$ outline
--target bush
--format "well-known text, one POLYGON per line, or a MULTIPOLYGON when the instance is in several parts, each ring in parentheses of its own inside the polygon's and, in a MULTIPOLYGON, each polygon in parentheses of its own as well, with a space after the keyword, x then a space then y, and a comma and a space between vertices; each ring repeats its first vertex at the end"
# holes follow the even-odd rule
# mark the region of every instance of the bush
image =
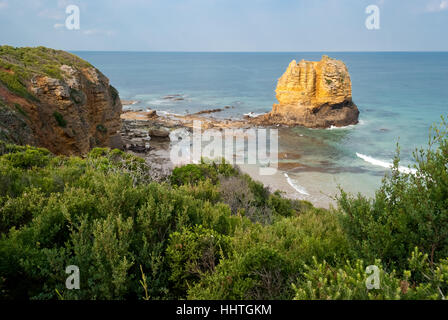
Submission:
POLYGON ((447 123, 443 121, 441 127, 433 129, 427 150, 422 149, 415 152, 414 156, 417 163, 415 174, 409 173, 403 173, 399 171, 399 149, 398 149, 391 175, 385 177, 381 188, 377 191, 374 199, 370 200, 361 195, 354 197, 343 192, 339 198, 339 206, 342 212, 341 222, 351 242, 354 251, 359 252, 359 256, 369 262, 380 258, 388 265, 392 265, 399 269, 405 264, 407 259, 416 246, 429 257, 432 264, 448 256, 448 146, 447 123))
POLYGON ((24 150, 26 151, 7 154, 3 158, 8 161, 8 164, 15 168, 28 169, 34 167, 42 167, 46 166, 49 162, 51 157, 49 152, 45 149, 39 148, 32 148, 24 150))
POLYGON ((199 164, 190 164, 179 168, 175 168, 170 178, 172 185, 177 186, 188 186, 189 189, 198 190, 198 185, 202 189, 205 185, 216 187, 208 189, 209 200, 215 202, 219 201, 228 205, 234 215, 240 215, 248 218, 254 222, 259 222, 265 224, 271 223, 277 217, 290 217, 313 206, 303 201, 293 200, 282 198, 281 193, 277 192, 271 193, 262 183, 254 181, 249 175, 240 173, 238 169, 231 166, 223 161, 219 165, 215 162, 207 163, 203 161, 199 164))
POLYGON ((264 221, 262 222, 270 221, 271 217, 271 213, 268 208, 260 209, 256 207, 255 198, 254 194, 250 190, 249 185, 246 179, 242 179, 241 177, 234 176, 227 178, 221 179, 219 186, 220 199, 230 207, 232 214, 245 216, 249 218, 253 221, 264 221))
POLYGON ((36 100, 38 99, 28 92, 26 87, 23 83, 18 77, 17 75, 11 74, 7 72, 0 70, 0 82, 4 84, 10 91, 16 94, 21 97, 25 98, 31 101, 38 101, 36 100))
POLYGON ((444 299, 443 292, 447 292, 448 276, 448 260, 443 260, 436 266, 431 267, 427 257, 419 252, 416 247, 409 261, 409 270, 404 270, 401 276, 393 270, 387 273, 380 260, 376 261, 374 265, 379 268, 379 288, 368 289, 366 285, 369 275, 366 271, 366 266, 362 260, 348 261, 340 267, 334 267, 325 262, 319 263, 315 257, 311 265, 306 265, 306 270, 293 287, 296 294, 294 299, 301 300, 371 300, 444 299), (425 278, 415 283, 415 279, 424 274, 425 278))
POLYGON ((294 295, 291 285, 304 269, 304 264, 312 262, 313 256, 318 256, 335 264, 345 260, 348 244, 341 230, 336 215, 324 211, 312 210, 295 217, 282 219, 271 225, 263 226, 259 224, 238 229, 233 238, 234 254, 222 260, 214 273, 203 278, 193 287, 188 292, 188 299, 292 299, 294 295))
POLYGON ((213 162, 209 163, 205 163, 202 159, 199 165, 191 164, 180 167, 175 168, 171 176, 171 183, 178 186, 185 185, 194 185, 201 181, 204 181, 208 179, 214 184, 218 183, 220 176, 228 177, 233 176, 238 174, 238 171, 234 167, 229 164, 227 164, 224 160, 220 163, 213 162))
POLYGON ((60 127, 65 128, 66 128, 67 124, 66 120, 63 117, 59 112, 55 111, 53 114, 54 117, 60 127))
POLYGON ((272 192, 226 163, 202 163, 175 169, 168 182, 155 183, 144 160, 118 150, 95 148, 85 158, 54 156, 44 149, 0 143, 0 293, 4 299, 184 299, 444 299, 448 289, 447 215, 448 183, 448 141, 445 128, 437 129, 428 149, 416 152, 416 174, 399 173, 397 157, 392 175, 387 177, 373 200, 341 193, 338 209, 317 209, 307 202, 285 199, 280 192, 272 192), (76 264, 81 270, 81 290, 66 290, 65 285, 65 267, 76 264), (373 263, 380 268, 380 290, 367 290, 365 267, 373 263))
POLYGON ((222 235, 213 230, 207 229, 200 225, 193 228, 185 228, 181 231, 172 233, 170 237, 170 242, 166 252, 171 271, 170 282, 171 280, 174 289, 177 290, 176 296, 181 297, 185 297, 188 288, 204 276, 213 273, 220 260, 227 256, 230 251, 230 237, 222 235))
POLYGON ((288 287, 287 283, 293 279, 288 279, 288 266, 285 262, 281 254, 276 250, 263 245, 250 248, 246 253, 237 253, 230 259, 222 260, 216 271, 216 272, 205 278, 194 287, 189 290, 189 299, 210 299, 214 300, 219 299, 229 300, 256 299, 287 299, 288 295, 284 291, 288 287))
POLYGON ((96 128, 97 130, 97 131, 104 134, 107 133, 107 129, 104 125, 100 124, 99 125, 98 124, 96 128))
POLYGON ((214 244, 226 250, 224 238, 233 234, 236 228, 244 222, 241 218, 232 216, 227 206, 193 197, 185 187, 173 188, 169 185, 150 182, 146 174, 148 170, 143 160, 117 150, 95 149, 84 159, 76 158, 54 157, 48 151, 26 147, 11 147, 5 145, 5 150, 12 151, 0 157, 1 184, 0 205, 0 231, 2 235, 0 239, 0 273, 4 279, 2 286, 6 298, 54 299, 58 297, 56 289, 64 299, 138 299, 145 295, 139 280, 141 276, 140 266, 146 276, 150 296, 156 299, 176 297, 183 282, 172 282, 170 262, 167 258, 166 250, 170 242, 170 235, 178 231, 181 236, 189 227, 197 232, 197 247, 206 250, 206 235, 212 235, 221 240, 214 244), (65 267, 74 264, 81 269, 81 290, 68 291, 65 287, 65 267), (204 237, 198 231, 204 230, 204 237), (196 228, 202 225, 204 229, 196 228))

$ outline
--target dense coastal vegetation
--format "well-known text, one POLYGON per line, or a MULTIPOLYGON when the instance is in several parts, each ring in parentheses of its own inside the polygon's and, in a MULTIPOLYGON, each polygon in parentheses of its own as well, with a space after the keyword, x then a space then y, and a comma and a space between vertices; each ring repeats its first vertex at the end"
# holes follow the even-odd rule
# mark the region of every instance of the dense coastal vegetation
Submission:
POLYGON ((439 127, 434 129, 427 149, 417 150, 415 156, 417 173, 413 174, 402 173, 398 170, 399 152, 392 169, 373 199, 341 193, 337 208, 329 210, 314 208, 310 203, 285 199, 279 192, 271 193, 262 185, 228 164, 209 162, 177 168, 164 182, 151 181, 150 169, 143 160, 117 150, 93 149, 85 158, 56 156, 45 149, 0 143, 0 294, 3 299, 434 299, 444 299, 448 291, 448 125, 444 120, 439 127), (81 289, 68 291, 65 287, 67 265, 80 267, 81 289), (368 290, 365 283, 367 276, 365 269, 370 264, 380 268, 380 288, 368 290))

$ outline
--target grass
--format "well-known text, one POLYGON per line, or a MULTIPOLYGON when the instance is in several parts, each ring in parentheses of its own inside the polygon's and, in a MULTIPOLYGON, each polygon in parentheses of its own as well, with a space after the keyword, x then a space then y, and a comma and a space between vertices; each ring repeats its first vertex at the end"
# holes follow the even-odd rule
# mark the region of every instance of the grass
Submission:
POLYGON ((0 71, 0 82, 4 84, 9 90, 19 96, 32 101, 37 101, 39 100, 30 93, 28 91, 22 80, 16 75, 4 71, 0 71))
POLYGON ((33 76, 37 75, 48 76, 52 78, 59 79, 63 79, 63 72, 60 67, 66 65, 73 67, 80 68, 93 67, 88 62, 68 52, 51 49, 43 47, 30 47, 16 48, 9 46, 0 46, 0 82, 4 84, 10 91, 19 96, 34 102, 39 101, 27 89, 27 85, 33 76))
POLYGON ((25 117, 28 117, 28 115, 26 111, 22 109, 21 105, 16 103, 17 104, 14 104, 15 107, 18 112, 25 117))
POLYGON ((16 48, 9 46, 0 46, 0 67, 10 70, 16 71, 18 69, 27 69, 30 73, 34 73, 52 76, 59 79, 62 75, 62 71, 60 70, 60 66, 65 65, 81 68, 88 67, 93 67, 88 62, 68 52, 42 47, 30 47, 16 48))

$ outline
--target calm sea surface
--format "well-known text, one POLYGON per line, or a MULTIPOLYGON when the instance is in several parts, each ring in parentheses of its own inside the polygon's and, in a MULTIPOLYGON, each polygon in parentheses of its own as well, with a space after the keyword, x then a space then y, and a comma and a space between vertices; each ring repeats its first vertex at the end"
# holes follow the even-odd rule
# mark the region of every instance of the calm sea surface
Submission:
POLYGON ((320 60, 323 54, 345 61, 352 79, 353 99, 360 109, 360 124, 343 128, 323 130, 299 128, 281 130, 280 151, 293 153, 297 155, 292 161, 298 161, 303 167, 288 172, 287 182, 294 187, 301 198, 318 202, 335 193, 338 184, 349 191, 372 195, 386 172, 388 163, 392 161, 398 140, 401 146, 402 166, 412 164, 412 150, 427 143, 430 125, 439 121, 441 115, 448 115, 448 53, 146 53, 114 52, 74 52, 89 61, 104 73, 119 91, 122 99, 141 101, 132 108, 148 108, 180 114, 196 112, 201 110, 233 106, 224 112, 215 114, 216 117, 239 118, 248 112, 261 113, 269 111, 275 101, 275 88, 277 79, 282 75, 291 60, 320 60), (163 99, 166 95, 179 95, 183 100, 174 101, 163 99))

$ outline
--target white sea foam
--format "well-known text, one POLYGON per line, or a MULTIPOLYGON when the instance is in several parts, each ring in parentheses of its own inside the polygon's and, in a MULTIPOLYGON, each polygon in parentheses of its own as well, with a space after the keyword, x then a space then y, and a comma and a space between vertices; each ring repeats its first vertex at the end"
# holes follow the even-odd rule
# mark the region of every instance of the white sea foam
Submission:
POLYGON ((130 102, 125 104, 122 103, 122 106, 125 107, 130 107, 134 105, 139 103, 139 101, 138 101, 130 100, 132 101, 128 101, 130 102))
POLYGON ((262 115, 267 114, 265 113, 258 113, 250 112, 243 115, 251 118, 255 118, 262 115))
POLYGON ((332 126, 329 128, 327 128, 327 130, 348 129, 352 129, 356 127, 356 126, 365 125, 366 122, 363 120, 359 120, 358 124, 356 124, 345 126, 340 127, 332 126))
MULTIPOLYGON (((382 160, 379 160, 369 156, 358 153, 356 153, 357 156, 363 160, 373 165, 378 166, 385 168, 390 169, 393 167, 393 163, 382 160)), ((414 174, 418 171, 417 170, 413 168, 409 168, 401 166, 400 165, 399 170, 400 172, 408 174, 414 174)))
POLYGON ((156 113, 160 115, 169 116, 174 116, 178 117, 183 115, 180 114, 173 113, 166 111, 160 110, 156 110, 156 113))
POLYGON ((301 194, 309 196, 309 194, 306 190, 306 189, 299 185, 291 179, 287 173, 284 173, 285 176, 287 181, 291 187, 293 187, 295 190, 301 194))
POLYGON ((149 100, 146 100, 145 103, 149 105, 155 105, 153 106, 164 105, 170 105, 171 100, 157 99, 153 99, 149 100))

